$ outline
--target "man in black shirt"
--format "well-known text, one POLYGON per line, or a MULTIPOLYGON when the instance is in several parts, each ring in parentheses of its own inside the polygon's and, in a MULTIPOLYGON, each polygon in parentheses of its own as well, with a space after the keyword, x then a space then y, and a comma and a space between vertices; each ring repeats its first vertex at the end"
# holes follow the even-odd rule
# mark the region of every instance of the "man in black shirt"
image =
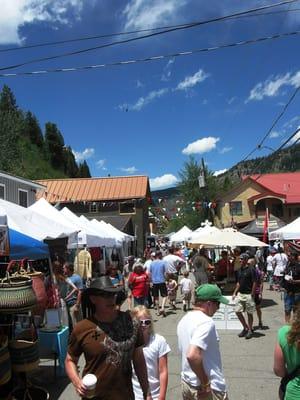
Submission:
POLYGON ((297 303, 300 303, 300 265, 298 261, 298 256, 297 252, 294 252, 289 255, 289 262, 284 272, 284 276, 282 285, 285 291, 284 296, 285 321, 286 323, 290 322, 291 313, 297 303))
POLYGON ((235 297, 236 299, 235 310, 236 314, 240 321, 243 326, 243 330, 239 333, 238 337, 244 337, 247 339, 251 339, 253 332, 253 314, 255 311, 255 303, 254 301, 256 285, 256 275, 255 268, 248 264, 249 256, 247 253, 240 254, 241 268, 238 272, 238 278, 237 283, 232 297, 234 301, 235 297), (248 324, 246 322, 243 312, 247 312, 248 324))

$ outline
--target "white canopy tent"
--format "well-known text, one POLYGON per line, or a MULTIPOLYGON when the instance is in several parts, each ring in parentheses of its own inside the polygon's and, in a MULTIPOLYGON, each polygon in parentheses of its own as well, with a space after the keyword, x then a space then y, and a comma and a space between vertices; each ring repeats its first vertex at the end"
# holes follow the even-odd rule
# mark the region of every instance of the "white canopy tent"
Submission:
POLYGON ((77 235, 70 238, 68 242, 68 248, 74 248, 81 247, 84 245, 92 246, 95 241, 94 235, 91 235, 88 233, 80 226, 64 216, 63 214, 49 203, 43 198, 42 198, 28 208, 42 215, 47 215, 47 217, 54 221, 58 222, 66 226, 70 229, 76 230, 77 235))
POLYGON ((204 239, 207 235, 208 234, 221 231, 217 227, 208 225, 205 225, 202 227, 197 228, 195 231, 194 230, 188 238, 187 240, 189 241, 194 240, 199 242, 204 239))
POLYGON ((76 216, 75 214, 66 207, 59 211, 61 215, 62 215, 78 228, 77 229, 81 230, 85 233, 86 237, 86 244, 90 247, 103 247, 101 246, 111 247, 115 245, 115 241, 110 237, 101 234, 95 230, 85 221, 76 216))
POLYGON ((269 233, 269 239, 272 240, 295 240, 300 239, 300 217, 299 217, 293 221, 289 224, 281 228, 269 233))
POLYGON ((192 245, 201 245, 213 247, 234 247, 238 246, 257 247, 267 247, 267 244, 253 237, 244 234, 232 228, 227 228, 217 231, 211 232, 204 236, 199 239, 201 240, 193 239, 188 242, 192 245))
POLYGON ((192 234, 192 230, 187 227, 188 226, 183 226, 180 230, 170 236, 169 237, 169 241, 172 243, 176 243, 183 242, 187 241, 188 237, 192 234))
POLYGON ((87 226, 91 227, 92 230, 98 233, 101 237, 105 237, 111 240, 111 243, 109 247, 115 246, 119 244, 119 238, 104 226, 99 224, 94 224, 92 219, 91 221, 84 216, 82 215, 78 218, 83 221, 84 221, 87 226))
POLYGON ((103 221, 99 221, 95 219, 94 219, 90 221, 95 227, 100 227, 105 230, 110 234, 114 236, 119 243, 120 245, 124 242, 126 242, 134 240, 134 239, 132 236, 128 235, 121 231, 116 228, 110 224, 103 221))
POLYGON ((25 208, 13 203, 0 199, 0 214, 7 216, 8 227, 16 231, 24 234, 40 241, 58 239, 67 237, 72 240, 78 235, 75 227, 66 226, 43 215, 36 212, 29 208, 25 208))
POLYGON ((7 218, 6 214, 2 215, 1 213, 0 216, 0 226, 7 226, 7 218))

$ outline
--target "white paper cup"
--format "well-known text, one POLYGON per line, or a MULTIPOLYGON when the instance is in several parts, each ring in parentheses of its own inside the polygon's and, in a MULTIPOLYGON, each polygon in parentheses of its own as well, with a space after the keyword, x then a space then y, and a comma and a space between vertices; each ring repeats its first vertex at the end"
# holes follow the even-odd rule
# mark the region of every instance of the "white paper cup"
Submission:
POLYGON ((97 382, 97 377, 93 374, 88 374, 84 376, 82 380, 88 391, 87 395, 84 397, 88 398, 92 398, 95 397, 95 390, 97 382))

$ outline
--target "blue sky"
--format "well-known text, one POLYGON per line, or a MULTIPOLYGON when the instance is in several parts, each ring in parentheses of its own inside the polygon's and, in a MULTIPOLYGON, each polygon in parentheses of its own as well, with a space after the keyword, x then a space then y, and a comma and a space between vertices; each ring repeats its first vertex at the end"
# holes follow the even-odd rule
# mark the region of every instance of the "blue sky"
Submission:
MULTIPOLYGON (((20 107, 35 114, 43 127, 47 120, 56 123, 64 136, 66 144, 71 146, 78 160, 86 159, 93 176, 144 174, 150 176, 152 189, 175 185, 178 172, 191 154, 199 160, 203 157, 209 169, 217 173, 229 168, 248 154, 260 141, 293 92, 300 85, 300 67, 299 34, 277 40, 186 56, 136 64, 76 72, 48 74, 41 76, 22 76, 0 79, 0 86, 8 84, 15 94, 20 107)), ((0 50, 17 46, 190 22, 207 19, 273 3, 269 0, 242 2, 238 0, 118 0, 0 0, 0 50)), ((298 30, 300 23, 300 11, 213 23, 184 31, 180 31, 88 53, 29 65, 8 72, 32 71, 55 68, 65 68, 136 59, 214 46, 298 30)), ((55 46, 1 53, 1 66, 95 46, 122 38, 100 39, 55 46)), ((266 148, 255 151, 253 158, 270 153, 270 148, 277 148, 300 125, 299 98, 297 96, 265 143, 266 148)), ((275 9, 278 10, 300 8, 300 2, 275 9)))

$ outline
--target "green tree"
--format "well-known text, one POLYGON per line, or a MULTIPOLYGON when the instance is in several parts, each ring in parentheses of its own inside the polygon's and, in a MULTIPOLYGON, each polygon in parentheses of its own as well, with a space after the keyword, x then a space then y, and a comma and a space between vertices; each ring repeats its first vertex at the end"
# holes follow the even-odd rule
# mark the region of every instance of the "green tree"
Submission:
POLYGON ((78 177, 85 178, 90 178, 91 176, 89 168, 87 163, 84 159, 83 163, 80 163, 78 169, 79 169, 78 173, 78 177))
POLYGON ((198 178, 200 174, 201 170, 200 166, 197 162, 194 157, 191 157, 184 163, 183 168, 179 172, 180 181, 178 184, 178 186, 180 193, 183 197, 184 202, 196 202, 200 200, 202 194, 199 187, 198 178))
POLYGON ((52 166, 55 168, 63 170, 64 168, 64 139, 61 133, 57 127, 56 124, 48 122, 45 126, 45 148, 52 166))
POLYGON ((0 155, 1 153, 0 162, 0 169, 10 173, 21 175, 23 170, 22 154, 19 149, 18 143, 24 124, 23 113, 18 109, 14 95, 8 86, 4 85, 0 95, 0 155))
POLYGON ((67 146, 69 147, 65 147, 63 151, 64 155, 64 171, 67 176, 70 177, 74 178, 78 177, 79 169, 77 164, 73 153, 71 147, 67 146))
POLYGON ((225 193, 229 191, 232 187, 232 183, 229 177, 230 176, 226 176, 223 181, 222 187, 222 191, 225 193))
POLYGON ((25 116, 24 131, 24 136, 30 138, 28 139, 32 142, 30 143, 36 144, 38 147, 42 148, 44 143, 44 140, 41 128, 37 119, 30 111, 28 111, 25 116))
POLYGON ((15 97, 13 93, 10 88, 6 85, 4 85, 1 92, 0 97, 0 113, 5 112, 16 112, 18 109, 15 97))
POLYGON ((198 227, 200 221, 206 219, 210 219, 209 210, 202 205, 215 200, 218 191, 216 181, 216 177, 207 169, 203 161, 202 165, 196 161, 194 157, 191 156, 184 164, 183 168, 179 172, 180 181, 178 186, 184 202, 185 208, 191 210, 185 212, 186 217, 193 226, 197 220, 198 222, 198 227), (201 173, 204 173, 205 181, 205 187, 201 188, 199 186, 199 177, 201 173), (194 210, 187 206, 190 202, 195 205, 194 210))

